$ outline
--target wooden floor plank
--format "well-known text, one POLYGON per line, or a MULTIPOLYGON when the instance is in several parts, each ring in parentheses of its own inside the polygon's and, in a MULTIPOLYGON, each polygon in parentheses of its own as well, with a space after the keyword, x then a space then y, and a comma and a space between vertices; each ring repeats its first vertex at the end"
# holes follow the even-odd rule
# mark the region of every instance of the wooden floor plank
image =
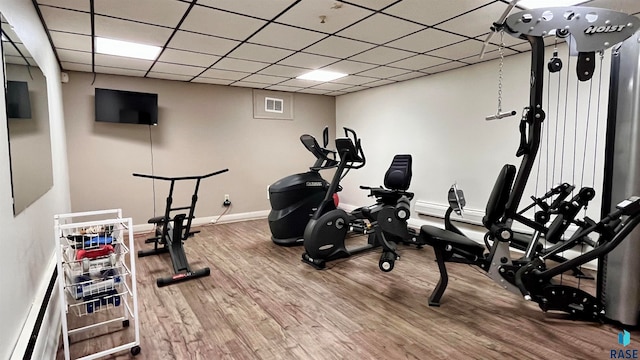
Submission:
MULTIPOLYGON (((572 359, 609 358, 609 350, 618 348, 617 333, 621 330, 612 325, 575 322, 556 314, 545 314, 536 305, 500 288, 483 273, 467 265, 450 264, 450 282, 440 307, 428 307, 427 300, 439 277, 432 249, 401 248, 402 258, 391 273, 383 273, 378 268, 379 250, 331 263, 328 270, 318 271, 301 262, 302 247, 280 247, 272 243, 266 219, 236 223, 201 226, 199 234, 185 242, 186 253, 192 268, 210 267, 211 276, 161 288, 156 287, 154 279, 170 275, 172 269, 168 254, 137 259, 138 288, 141 328, 141 359, 447 359, 458 358, 481 359, 572 359)), ((90 353, 97 347, 97 341, 89 339, 72 344, 72 356, 90 353)), ((116 331, 101 337, 100 344, 118 344, 124 336, 116 331)), ((145 236, 136 236, 136 245, 143 250, 145 236)), ((90 321, 91 317, 70 320, 71 324, 90 321)), ((129 359, 130 354, 123 354, 112 358, 129 359)), ((593 288, 593 284, 583 280, 582 285, 593 288)), ((634 331, 632 335, 632 343, 640 332, 634 331)), ((57 358, 64 358, 61 348, 57 358)))

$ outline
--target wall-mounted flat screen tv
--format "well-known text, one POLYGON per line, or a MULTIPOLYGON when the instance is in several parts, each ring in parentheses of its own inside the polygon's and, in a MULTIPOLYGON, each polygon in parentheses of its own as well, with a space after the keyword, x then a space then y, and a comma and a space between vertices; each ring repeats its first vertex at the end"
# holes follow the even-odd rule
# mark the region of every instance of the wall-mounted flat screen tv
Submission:
POLYGON ((30 100, 28 87, 28 83, 23 81, 7 81, 6 100, 7 98, 7 117, 11 119, 29 119, 32 117, 31 112, 30 100))
POLYGON ((99 122, 125 123, 134 124, 157 125, 158 118, 158 98, 157 94, 107 89, 95 88, 95 120, 99 122))

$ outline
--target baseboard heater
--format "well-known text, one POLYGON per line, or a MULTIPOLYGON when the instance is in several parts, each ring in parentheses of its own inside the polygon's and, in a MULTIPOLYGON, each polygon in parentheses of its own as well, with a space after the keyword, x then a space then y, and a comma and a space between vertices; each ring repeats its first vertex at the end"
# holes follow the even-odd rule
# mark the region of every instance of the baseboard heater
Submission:
MULTIPOLYGON (((35 348, 42 325, 48 308, 50 303, 53 291, 55 289, 57 278, 57 269, 58 268, 54 267, 48 284, 47 289, 36 318, 35 323, 32 330, 27 343, 24 354, 21 359, 27 360, 32 359, 35 348)), ((11 358, 19 358, 18 354, 14 353, 11 358)))

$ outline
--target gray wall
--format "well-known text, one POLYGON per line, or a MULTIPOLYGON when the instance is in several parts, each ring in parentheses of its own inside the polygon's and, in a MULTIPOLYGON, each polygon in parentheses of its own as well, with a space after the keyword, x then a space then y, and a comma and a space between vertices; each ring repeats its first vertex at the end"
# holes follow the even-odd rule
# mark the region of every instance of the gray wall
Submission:
MULTIPOLYGON (((70 211, 68 170, 67 166, 66 145, 62 104, 62 89, 58 65, 33 4, 29 1, 17 0, 1 0, 0 11, 5 16, 36 61, 47 79, 47 89, 49 104, 49 123, 51 135, 51 149, 53 161, 53 187, 21 213, 14 217, 11 201, 11 183, 9 169, 8 138, 6 113, 0 110, 0 222, 2 249, 0 253, 0 287, 3 293, 0 309, 0 359, 8 359, 14 350, 17 358, 22 358, 26 343, 17 343, 19 338, 28 340, 53 271, 54 261, 54 252, 53 215, 70 211), (24 329, 26 336, 19 336, 24 329)), ((47 339, 58 339, 57 328, 43 328, 32 358, 51 358, 55 351, 55 340, 47 343, 47 339)), ((56 321, 59 317, 57 305, 57 291, 55 291, 44 322, 56 321)), ((4 109, 5 97, 0 95, 0 108, 4 109)))
MULTIPOLYGON (((151 141, 153 145, 153 170, 156 175, 165 176, 200 175, 224 168, 231 169, 226 173, 202 181, 196 212, 197 217, 217 216, 222 213, 224 194, 229 194, 233 205, 228 214, 246 214, 270 209, 266 194, 267 186, 280 178, 293 173, 306 171, 315 159, 299 142, 300 135, 307 132, 319 138, 324 126, 329 126, 332 134, 335 130, 335 97, 301 94, 294 94, 294 120, 253 119, 252 89, 108 75, 98 75, 92 86, 93 75, 87 73, 71 72, 69 83, 63 85, 65 117, 67 131, 72 207, 73 211, 80 211, 113 208, 122 208, 125 216, 134 218, 134 224, 144 224, 153 214, 152 180, 132 177, 133 172, 148 174, 152 172, 151 141), (158 93, 159 115, 158 126, 104 123, 94 121, 94 91, 95 87, 154 93, 158 93)), ((156 213, 162 214, 168 189, 167 183, 155 181, 156 213)), ((189 205, 192 183, 177 188, 174 197, 175 205, 189 205)))

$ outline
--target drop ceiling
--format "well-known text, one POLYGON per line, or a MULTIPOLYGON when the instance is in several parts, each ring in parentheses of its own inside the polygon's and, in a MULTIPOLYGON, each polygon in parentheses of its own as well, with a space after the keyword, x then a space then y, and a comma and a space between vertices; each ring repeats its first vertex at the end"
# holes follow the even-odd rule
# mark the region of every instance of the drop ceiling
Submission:
MULTIPOLYGON (((51 41, 62 70, 145 77, 335 96, 442 72, 479 63, 478 55, 491 25, 509 5, 507 0, 196 0, 33 0, 51 41), (142 60, 92 53, 92 35, 159 46, 163 49, 157 60, 142 60), (322 83, 295 78, 315 68, 343 72, 350 75, 333 81, 322 83)), ((640 11, 640 0, 592 0, 584 6, 601 7, 638 15, 640 11)), ((509 38, 506 42, 505 56, 513 55, 529 50, 520 39, 509 38)), ((483 61, 499 58, 497 46, 493 43, 483 61)))

